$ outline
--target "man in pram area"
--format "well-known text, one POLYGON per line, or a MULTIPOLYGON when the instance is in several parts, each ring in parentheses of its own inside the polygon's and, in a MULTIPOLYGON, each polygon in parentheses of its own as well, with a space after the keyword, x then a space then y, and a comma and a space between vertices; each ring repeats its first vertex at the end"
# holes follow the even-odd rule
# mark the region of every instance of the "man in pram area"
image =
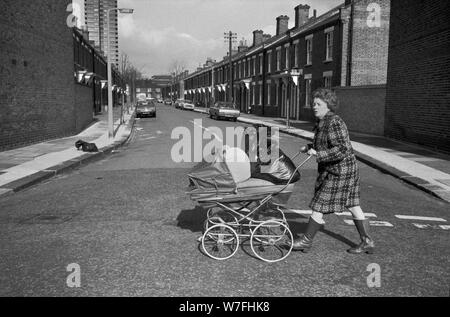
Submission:
POLYGON ((357 254, 364 253, 374 253, 374 242, 368 233, 369 224, 360 206, 360 180, 359 171, 347 128, 344 122, 335 112, 338 102, 336 94, 331 89, 320 88, 313 92, 313 109, 317 122, 314 130, 315 134, 313 142, 304 151, 316 157, 318 165, 318 175, 315 185, 315 191, 310 206, 313 211, 304 234, 293 242, 293 249, 308 252, 312 245, 313 240, 316 234, 324 224, 323 215, 349 210, 352 214, 355 225, 361 238, 361 242, 358 246, 348 249, 349 253, 357 254))

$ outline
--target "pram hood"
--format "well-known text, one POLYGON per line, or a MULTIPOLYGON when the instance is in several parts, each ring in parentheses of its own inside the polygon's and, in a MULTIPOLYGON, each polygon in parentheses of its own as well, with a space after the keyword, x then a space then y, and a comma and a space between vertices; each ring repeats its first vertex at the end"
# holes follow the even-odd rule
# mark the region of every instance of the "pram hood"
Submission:
POLYGON ((250 178, 250 164, 247 154, 238 148, 233 148, 225 147, 224 149, 207 157, 200 163, 195 166, 188 175, 191 187, 202 190, 206 190, 210 189, 230 191, 235 190, 237 186, 237 183, 244 181, 250 178))

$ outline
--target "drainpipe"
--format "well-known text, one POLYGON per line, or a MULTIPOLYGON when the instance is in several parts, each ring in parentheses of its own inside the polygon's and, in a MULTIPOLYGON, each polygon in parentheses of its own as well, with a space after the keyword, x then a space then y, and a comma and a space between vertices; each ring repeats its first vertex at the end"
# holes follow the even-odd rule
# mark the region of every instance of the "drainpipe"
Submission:
POLYGON ((348 38, 348 42, 347 63, 347 71, 346 86, 351 86, 352 63, 352 57, 353 37, 354 16, 354 3, 352 0, 351 4, 351 8, 349 24, 348 38))

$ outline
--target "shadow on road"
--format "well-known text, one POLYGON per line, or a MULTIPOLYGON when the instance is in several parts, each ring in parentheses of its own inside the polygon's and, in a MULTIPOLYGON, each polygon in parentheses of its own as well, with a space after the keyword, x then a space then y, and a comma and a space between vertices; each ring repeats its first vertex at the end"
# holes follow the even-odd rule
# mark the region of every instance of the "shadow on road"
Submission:
POLYGON ((203 226, 207 216, 206 210, 199 206, 197 206, 193 209, 181 211, 177 218, 177 226, 183 229, 187 229, 193 232, 203 232, 204 227, 203 226))
MULTIPOLYGON (((186 210, 181 211, 177 218, 177 227, 190 230, 192 232, 203 233, 204 227, 204 223, 207 218, 207 210, 197 205, 194 209, 186 210)), ((287 217, 288 219, 289 227, 293 235, 294 239, 298 237, 306 231, 307 221, 303 222, 293 221, 287 217)), ((356 244, 350 240, 340 234, 336 233, 325 228, 323 228, 319 231, 325 234, 352 247, 356 246, 356 244)), ((306 217, 300 216, 303 218, 308 218, 306 217)))
MULTIPOLYGON (((300 222, 302 223, 296 222, 288 221, 289 225, 289 229, 290 228, 293 235, 294 239, 300 236, 306 231, 307 226, 308 222, 300 222)), ((350 240, 343 236, 339 234, 326 229, 327 228, 323 228, 319 231, 329 236, 348 245, 348 246, 352 247, 356 246, 356 244, 350 240)))

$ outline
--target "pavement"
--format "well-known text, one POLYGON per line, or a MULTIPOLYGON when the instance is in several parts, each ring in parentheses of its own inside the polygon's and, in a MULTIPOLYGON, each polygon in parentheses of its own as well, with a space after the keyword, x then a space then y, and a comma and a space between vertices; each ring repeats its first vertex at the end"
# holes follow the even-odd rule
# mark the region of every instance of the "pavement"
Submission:
MULTIPOLYGON (((439 198, 450 203, 450 155, 436 152, 426 148, 411 144, 406 143, 380 136, 350 132, 350 138, 357 158, 364 163, 401 180, 439 198)), ((261 124, 267 126, 279 128, 280 132, 299 137, 308 140, 313 140, 313 123, 306 121, 290 120, 288 129, 285 118, 269 117, 264 117, 248 114, 241 114, 237 121, 249 124, 261 124)), ((194 111, 205 113, 208 111, 203 108, 198 108, 194 111)))
POLYGON ((116 107, 113 112, 114 122, 114 138, 108 138, 108 121, 107 112, 94 117, 93 123, 83 131, 77 135, 52 140, 6 151, 0 152, 0 196, 14 193, 29 187, 52 177, 56 175, 61 174, 93 161, 99 159, 112 152, 124 144, 129 138, 131 134, 134 122, 134 113, 130 108, 130 112, 124 111, 124 123, 120 124, 120 119, 121 107, 116 107), (99 151, 92 153, 87 153, 76 149, 75 142, 80 139, 90 143, 95 143, 99 151))
MULTIPOLYGON (((0 152, 0 195, 11 194, 38 183, 56 175, 60 174, 107 155, 121 146, 130 138, 134 121, 134 113, 125 112, 124 119, 125 123, 121 125, 119 119, 115 120, 115 135, 113 139, 108 138, 106 113, 95 117, 94 123, 78 135, 70 137, 52 140, 12 150, 0 152), (86 153, 76 150, 74 143, 79 139, 96 144, 100 151, 96 153, 86 153)), ((350 132, 350 136, 357 158, 361 161, 441 199, 450 203, 450 156, 421 147, 378 136, 350 132)), ((312 122, 292 120, 288 129, 284 118, 264 117, 242 113, 238 121, 249 124, 257 123, 267 126, 279 128, 281 132, 308 140, 313 140, 312 122)), ((116 107, 113 118, 119 118, 121 109, 116 107)), ((207 113, 204 108, 195 108, 196 112, 207 113)))

